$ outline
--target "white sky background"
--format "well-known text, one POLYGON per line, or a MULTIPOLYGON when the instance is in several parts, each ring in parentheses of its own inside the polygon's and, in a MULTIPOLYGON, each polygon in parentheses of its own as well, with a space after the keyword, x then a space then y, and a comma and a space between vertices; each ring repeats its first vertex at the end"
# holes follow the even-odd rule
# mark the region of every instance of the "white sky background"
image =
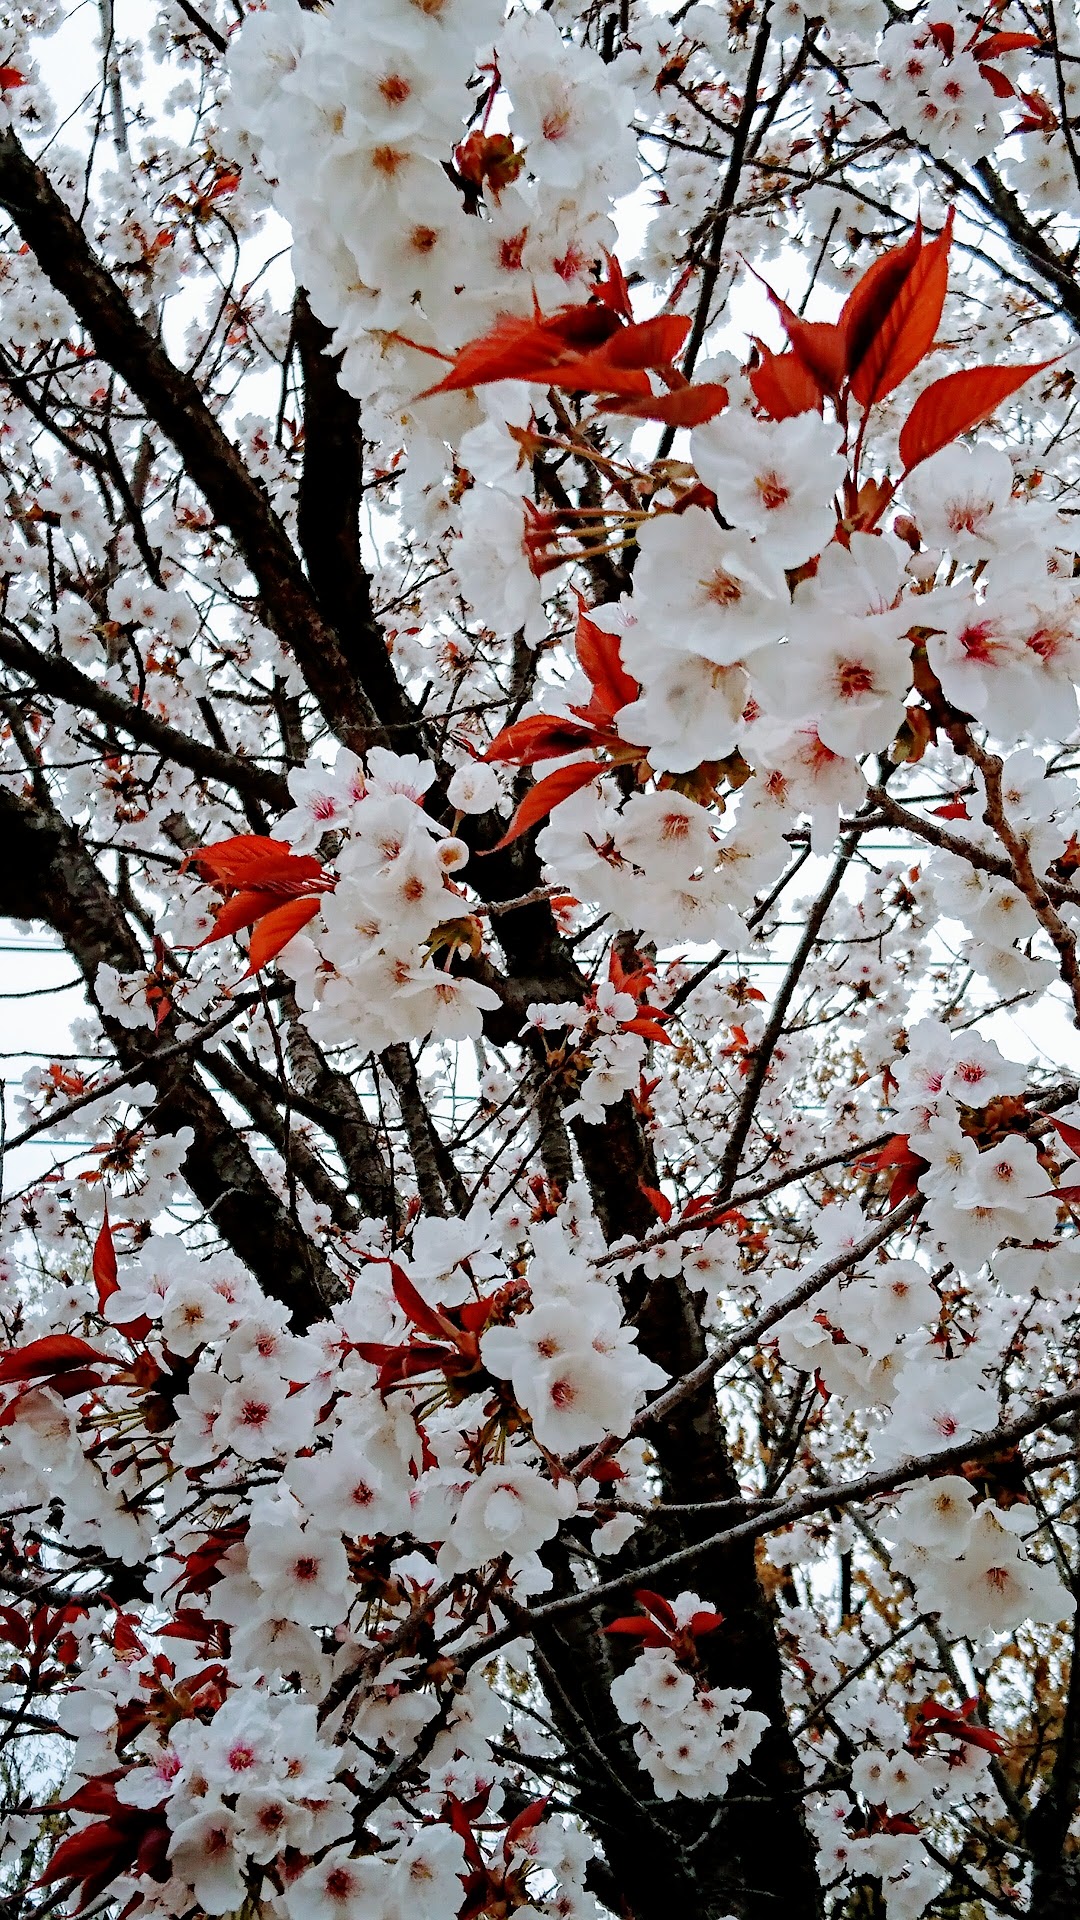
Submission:
MULTIPOLYGON (((8 1138, 18 1130, 16 1109, 22 1078, 29 1067, 59 1060, 77 1070, 80 1062, 63 1060, 72 1051, 71 1024, 86 1012, 81 986, 52 991, 77 979, 77 966, 48 931, 0 919, 0 1071, 8 1138)), ((1062 990, 1036 1008, 1011 1009, 995 1017, 989 1030, 1007 1056, 1024 1061, 1036 1059, 1049 1068, 1080 1072, 1080 1037, 1070 1023, 1062 990)), ((97 37, 99 22, 97 0, 79 0, 58 36, 45 46, 50 82, 60 121, 79 111, 88 75, 98 73, 97 37)), ((6 1199, 46 1173, 59 1160, 68 1160, 85 1140, 74 1117, 64 1138, 35 1142, 5 1155, 1 1192, 6 1199)), ((757 331, 778 345, 776 324, 763 288, 748 272, 735 290, 722 342, 741 354, 748 335, 757 331)), ((117 30, 145 25, 145 0, 117 0, 117 30)), ((627 255, 632 255, 644 208, 631 202, 621 208, 627 255)), ((797 302, 802 288, 782 283, 782 261, 772 261, 771 270, 778 291, 797 302)), ((816 868, 824 875, 825 863, 811 862, 801 878, 800 892, 812 890, 816 868)), ((941 927, 942 945, 952 951, 963 935, 957 927, 941 927)), ((754 970, 766 992, 779 960, 754 970)), ((287 298, 284 261, 279 286, 275 274, 275 294, 287 298)), ((62 143, 75 137, 75 127, 58 135, 62 143)), ((103 157, 106 165, 112 162, 111 150, 103 157)))

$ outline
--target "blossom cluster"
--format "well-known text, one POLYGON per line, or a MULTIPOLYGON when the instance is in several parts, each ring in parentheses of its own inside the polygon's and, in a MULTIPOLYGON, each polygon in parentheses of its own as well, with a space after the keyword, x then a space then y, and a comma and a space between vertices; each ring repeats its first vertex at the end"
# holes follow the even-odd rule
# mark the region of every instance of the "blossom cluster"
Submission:
MULTIPOLYGON (((667 1801, 681 1795, 693 1798, 722 1798, 735 1771, 750 1760, 757 1743, 769 1725, 768 1716, 745 1706, 748 1690, 695 1685, 694 1677, 679 1665, 675 1652, 669 1647, 648 1648, 612 1683, 612 1697, 621 1721, 637 1728, 632 1744, 642 1766, 648 1771, 658 1798, 667 1801)), ((702 1605, 697 1595, 682 1594, 672 1604, 681 1625, 702 1605)))

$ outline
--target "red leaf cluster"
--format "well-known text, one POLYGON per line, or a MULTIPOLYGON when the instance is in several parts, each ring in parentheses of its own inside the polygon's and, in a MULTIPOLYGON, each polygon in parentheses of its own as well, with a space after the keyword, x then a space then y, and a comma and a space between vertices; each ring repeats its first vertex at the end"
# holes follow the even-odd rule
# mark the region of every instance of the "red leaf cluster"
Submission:
POLYGON ((908 1741, 909 1748, 917 1754, 925 1749, 929 1735, 937 1733, 993 1754, 999 1754, 1005 1750, 1005 1743, 1001 1735, 974 1722, 974 1716, 978 1708, 978 1697, 972 1696, 964 1701, 959 1709, 951 1709, 930 1698, 916 1707, 916 1717, 914 1729, 908 1741))
POLYGON ((214 929, 201 944, 210 944, 251 926, 246 979, 271 962, 319 910, 319 895, 335 886, 336 880, 314 855, 296 855, 287 843, 256 835, 242 835, 192 851, 183 862, 230 896, 216 912, 214 929))
POLYGON ((525 1880, 533 1863, 527 1853, 524 1862, 514 1863, 514 1850, 541 1821, 547 1809, 550 1796, 545 1796, 525 1806, 506 1826, 501 1851, 501 1861, 486 1858, 471 1824, 486 1811, 491 1789, 486 1789, 465 1804, 452 1794, 446 1795, 443 1818, 463 1842, 466 1870, 463 1875, 464 1899, 456 1920, 481 1920, 481 1916, 512 1913, 526 1904, 525 1880))
POLYGON ((488 186, 497 202, 502 191, 518 177, 524 164, 524 154, 515 150, 511 137, 506 134, 489 134, 476 127, 455 151, 455 164, 461 178, 479 194, 488 186))
MULTIPOLYGON (((750 372, 750 385, 761 407, 776 421, 823 406, 829 396, 845 418, 849 398, 865 412, 890 394, 921 363, 933 346, 945 301, 953 219, 951 208, 939 236, 924 243, 920 221, 906 244, 890 250, 875 261, 851 291, 835 323, 808 322, 768 288, 791 344, 780 354, 759 346, 760 362, 750 372)), ((906 471, 985 421, 1006 398, 1050 362, 1003 368, 988 366, 952 373, 931 384, 916 401, 901 431, 899 444, 906 471)), ((1036 41, 1029 35, 993 35, 979 50, 986 59, 1036 41)))
POLYGON ((613 947, 609 956, 608 977, 616 992, 628 994, 637 1003, 638 1011, 632 1018, 620 1023, 622 1031, 636 1033, 659 1044, 668 1045, 672 1042, 663 1025, 668 1017, 665 1011, 648 1004, 645 997, 655 984, 655 973, 651 966, 643 964, 629 971, 624 967, 618 951, 613 947))
MULTIPOLYGON (((578 661, 591 685, 589 703, 569 707, 574 719, 559 714, 529 716, 500 731, 482 757, 499 763, 531 766, 544 759, 559 758, 587 748, 610 757, 600 765, 627 763, 640 757, 640 748, 628 746, 618 733, 614 723, 620 709, 637 698, 641 686, 623 667, 617 637, 590 620, 581 599, 574 642, 578 661)), ((555 806, 594 780, 599 769, 595 758, 561 768, 537 782, 522 799, 500 844, 502 848, 547 817, 555 806)))
POLYGON ((532 318, 504 315, 488 333, 467 343, 452 357, 451 372, 417 398, 445 392, 467 390, 498 380, 515 379, 597 397, 601 409, 678 425, 694 425, 711 418, 727 405, 727 390, 714 382, 692 387, 673 365, 692 324, 686 315, 663 314, 641 323, 631 319, 627 286, 618 262, 610 261, 609 274, 586 304, 569 305, 545 316, 537 308, 532 318), (657 394, 648 375, 656 374, 668 391, 657 394))
POLYGON ((939 237, 924 244, 920 221, 905 245, 888 251, 875 261, 850 293, 836 323, 810 322, 793 312, 780 297, 768 289, 789 338, 789 350, 781 355, 762 350, 762 362, 750 375, 751 386, 761 405, 775 420, 823 406, 824 397, 851 397, 865 410, 888 395, 922 359, 933 344, 945 298, 952 219, 951 210, 939 237))
POLYGON ((635 1639, 644 1647, 669 1647, 680 1659, 696 1659, 696 1639, 717 1630, 723 1623, 723 1615, 707 1609, 697 1610, 685 1626, 680 1627, 672 1605, 662 1596, 649 1589, 636 1589, 633 1597, 647 1617, 625 1616, 618 1618, 603 1629, 605 1634, 635 1639))
POLYGON ((28 1618, 12 1606, 0 1606, 0 1639, 15 1648, 23 1658, 8 1669, 6 1677, 9 1682, 26 1688, 28 1698, 63 1677, 63 1669, 71 1666, 79 1656, 79 1641, 72 1629, 78 1620, 87 1616, 87 1608, 79 1603, 69 1602, 55 1609, 43 1603, 28 1618), (45 1670, 45 1661, 50 1656, 57 1665, 45 1670))
POLYGON ((350 1350, 379 1369, 377 1387, 381 1394, 425 1374, 439 1371, 452 1386, 483 1373, 479 1339, 489 1326, 503 1322, 524 1290, 522 1283, 514 1282, 485 1297, 471 1300, 452 1309, 429 1306, 400 1265, 390 1262, 392 1291, 408 1322, 427 1338, 397 1344, 363 1341, 350 1343, 350 1350))
POLYGON ((80 1912, 125 1873, 136 1872, 162 1882, 170 1877, 167 1855, 170 1835, 162 1810, 129 1806, 119 1801, 116 1790, 117 1773, 112 1779, 101 1778, 89 1781, 71 1797, 50 1807, 48 1812, 71 1811, 102 1814, 106 1817, 76 1830, 60 1842, 35 1885, 39 1887, 60 1881, 73 1881, 82 1888, 76 1912, 80 1912))

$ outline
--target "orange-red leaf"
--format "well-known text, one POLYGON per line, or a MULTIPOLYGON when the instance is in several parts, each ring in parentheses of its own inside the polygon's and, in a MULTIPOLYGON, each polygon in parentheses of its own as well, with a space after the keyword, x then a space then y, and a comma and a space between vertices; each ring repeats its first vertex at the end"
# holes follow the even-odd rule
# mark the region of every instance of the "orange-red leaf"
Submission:
POLYGON ((1006 74, 991 64, 981 62, 978 69, 997 98, 1015 98, 1017 90, 1006 74))
POLYGON ((103 1311, 107 1301, 119 1288, 117 1262, 111 1229, 106 1208, 102 1224, 95 1242, 92 1259, 92 1273, 98 1297, 99 1309, 103 1311))
POLYGON ((634 1600, 671 1632, 677 1631, 678 1622, 673 1608, 668 1600, 654 1591, 646 1589, 636 1589, 634 1593, 634 1600))
POLYGON ((602 400, 597 410, 656 421, 674 426, 694 427, 712 419, 728 406, 728 389, 720 383, 701 383, 680 388, 665 394, 602 400))
POLYGON ((639 1182, 639 1189, 656 1212, 663 1224, 668 1224, 672 1216, 673 1208, 672 1202, 663 1192, 648 1185, 643 1182, 639 1182))
POLYGON ((575 637, 575 648, 578 662, 594 688, 591 708, 610 722, 621 708, 636 699, 640 691, 639 683, 623 668, 618 637, 590 620, 582 604, 579 611, 575 637))
POLYGON ((89 1363, 110 1365, 115 1364, 79 1337, 65 1334, 46 1335, 20 1348, 9 1349, 0 1358, 0 1384, 8 1384, 59 1375, 72 1370, 84 1368, 89 1363))
POLYGON ((932 383, 916 400, 899 436, 899 451, 907 472, 961 435, 981 425, 1018 388, 1051 363, 1046 361, 1008 367, 985 366, 954 372, 932 383))
POLYGON ((858 368, 919 255, 922 245, 921 220, 917 220, 914 231, 907 242, 882 254, 865 272, 850 293, 840 314, 838 323, 844 335, 847 371, 850 376, 858 368))
POLYGON ((524 1834, 539 1824, 545 1814, 551 1796, 547 1795, 529 1804, 512 1819, 504 1837, 503 1847, 504 1857, 509 1860, 511 1849, 524 1834))
POLYGON ((593 726, 557 715, 537 714, 513 723, 498 734, 482 757, 487 761, 524 765, 531 765, 541 759, 566 756, 594 742, 596 735, 593 726))
POLYGON ((606 396, 621 396, 630 399, 653 399, 652 389, 646 371, 633 367, 623 367, 607 357, 606 346, 597 352, 568 359, 543 374, 522 376, 548 386, 560 388, 568 392, 593 393, 606 396))
POLYGON ((1051 131, 1059 125, 1057 115, 1044 95, 1037 88, 1030 91, 1019 89, 1019 96, 1029 111, 1011 131, 1015 132, 1036 131, 1051 131))
POLYGON ((216 942, 250 926, 281 904, 281 894, 267 889, 245 889, 233 895, 217 910, 213 929, 205 938, 202 945, 216 942))
POLYGON ((642 1642, 647 1646, 657 1647, 670 1644, 669 1636, 653 1621, 637 1616, 622 1616, 604 1627, 602 1631, 607 1635, 625 1636, 642 1642))
POLYGON ((624 320, 630 321, 633 317, 629 285, 620 263, 615 256, 608 254, 607 259, 608 270, 604 279, 597 283, 593 297, 624 320))
POLYGON ((711 1610, 698 1610, 692 1615, 688 1624, 688 1631, 695 1637, 711 1633, 724 1624, 724 1615, 711 1610))
POLYGON ((535 784, 525 796, 516 810, 506 834, 497 844, 496 851, 507 845, 545 818, 555 807, 597 778, 598 767, 594 760, 573 764, 553 772, 535 784))
POLYGON ((459 349, 450 374, 419 398, 509 378, 559 387, 565 390, 646 398, 651 392, 645 369, 669 366, 685 339, 690 323, 688 316, 660 315, 650 321, 620 325, 616 313, 597 302, 544 317, 502 319, 489 333, 459 349))
POLYGON ((194 867, 203 877, 229 889, 261 888, 285 898, 333 887, 333 877, 325 872, 319 860, 314 855, 296 855, 288 843, 264 836, 242 835, 191 851, 183 865, 194 867))
POLYGON ((1065 1145, 1074 1156, 1080 1157, 1080 1129, 1055 1117, 1051 1116, 1051 1123, 1059 1134, 1065 1145))
POLYGON ((456 1330, 450 1322, 426 1301, 401 1267, 391 1262, 392 1289, 397 1302, 411 1323, 437 1341, 446 1341, 448 1337, 453 1338, 456 1330))
POLYGON ((319 902, 317 898, 286 900, 261 918, 254 930, 248 948, 248 966, 243 977, 247 977, 259 971, 278 955, 289 942, 319 911, 319 902))
POLYGON ((988 61, 996 59, 1009 52, 1038 47, 1042 44, 1039 35, 1032 33, 1010 32, 994 32, 971 49, 973 57, 979 61, 988 61))
POLYGON ((787 304, 766 282, 762 280, 769 298, 778 312, 795 356, 803 369, 824 392, 835 394, 839 389, 847 369, 845 335, 840 324, 829 322, 809 322, 796 313, 787 304))
POLYGON ((759 346, 762 362, 749 373, 749 382, 757 400, 775 422, 812 410, 823 411, 823 388, 792 351, 778 354, 759 346))
POLYGON ((599 303, 564 309, 548 317, 537 314, 531 319, 505 315, 487 334, 467 343, 455 354, 452 369, 441 381, 417 397, 422 398, 442 392, 466 389, 508 378, 527 380, 547 379, 560 362, 578 357, 582 349, 596 348, 621 326, 616 314, 599 303))
POLYGON ((598 352, 615 367, 645 369, 670 365, 684 343, 691 325, 690 317, 686 315, 661 315, 647 321, 630 324, 613 334, 598 352))
POLYGON ((0 65, 0 91, 10 91, 27 84, 26 76, 13 65, 0 65))
POLYGON ((933 344, 940 321, 947 288, 953 214, 950 207, 942 234, 922 247, 908 269, 851 379, 851 393, 864 410, 886 396, 919 364, 933 344))

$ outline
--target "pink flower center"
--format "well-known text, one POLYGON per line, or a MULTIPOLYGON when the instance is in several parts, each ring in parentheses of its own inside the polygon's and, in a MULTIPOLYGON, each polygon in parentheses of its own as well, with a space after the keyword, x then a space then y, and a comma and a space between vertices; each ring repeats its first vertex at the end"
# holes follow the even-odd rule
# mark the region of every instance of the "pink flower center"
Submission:
POLYGON ((874 691, 874 677, 872 671, 864 663, 856 661, 843 661, 838 664, 836 675, 836 687, 841 699, 851 699, 874 691))
POLYGON ((765 509, 775 510, 787 504, 790 498, 790 490, 774 471, 755 477, 755 486, 765 509))

